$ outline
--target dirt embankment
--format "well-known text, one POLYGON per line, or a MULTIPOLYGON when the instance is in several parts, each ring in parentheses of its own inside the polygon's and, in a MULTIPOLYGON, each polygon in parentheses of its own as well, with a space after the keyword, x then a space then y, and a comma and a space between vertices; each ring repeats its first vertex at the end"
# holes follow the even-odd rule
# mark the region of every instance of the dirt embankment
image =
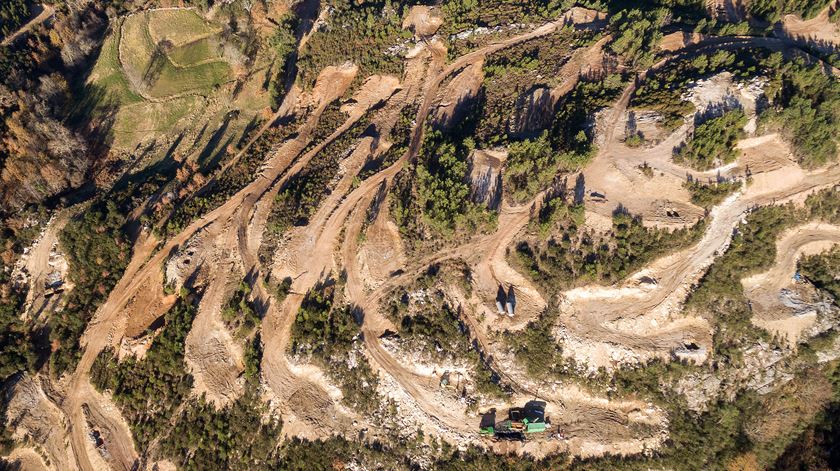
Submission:
POLYGON ((59 245, 58 236, 72 215, 82 208, 77 207, 63 210, 52 217, 37 240, 21 258, 12 273, 12 279, 17 283, 21 283, 27 285, 27 296, 25 301, 22 316, 27 319, 38 319, 42 313, 54 312, 60 305, 66 291, 72 290, 72 284, 67 281, 68 266, 67 261, 59 245))
POLYGON ((439 8, 427 6, 418 5, 412 6, 402 25, 403 29, 412 30, 417 38, 427 37, 435 34, 442 24, 444 20, 443 15, 439 8))
POLYGON ((788 339, 794 345, 805 330, 815 325, 820 311, 831 309, 816 298, 806 283, 797 283, 794 277, 798 260, 804 256, 820 253, 840 243, 840 226, 816 222, 812 222, 786 231, 776 242, 776 257, 773 267, 767 271, 742 279, 745 294, 751 302, 753 318, 755 324, 788 339))
MULTIPOLYGON (((67 418, 60 408, 47 396, 38 380, 27 375, 23 375, 11 388, 9 401, 5 418, 10 427, 14 431, 12 437, 16 442, 27 442, 33 445, 40 456, 47 459, 56 470, 70 470, 76 468, 72 452, 67 443, 69 432, 69 426, 67 418)), ((31 462, 31 458, 26 461, 31 462)))
POLYGON ((834 53, 840 45, 840 24, 836 21, 831 21, 830 14, 840 8, 840 1, 834 0, 824 7, 815 17, 805 20, 797 15, 785 15, 777 31, 784 36, 806 44, 827 53, 834 53))

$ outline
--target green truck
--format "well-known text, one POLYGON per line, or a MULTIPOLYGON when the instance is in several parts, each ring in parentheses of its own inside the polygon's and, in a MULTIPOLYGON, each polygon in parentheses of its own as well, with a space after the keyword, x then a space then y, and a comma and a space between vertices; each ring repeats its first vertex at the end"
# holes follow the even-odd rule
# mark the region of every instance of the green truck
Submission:
POLYGON ((529 401, 524 407, 509 408, 507 419, 496 422, 496 410, 494 409, 482 415, 482 419, 479 428, 479 434, 497 440, 512 440, 523 441, 533 434, 548 432, 550 428, 550 420, 545 417, 545 402, 539 401, 529 401))

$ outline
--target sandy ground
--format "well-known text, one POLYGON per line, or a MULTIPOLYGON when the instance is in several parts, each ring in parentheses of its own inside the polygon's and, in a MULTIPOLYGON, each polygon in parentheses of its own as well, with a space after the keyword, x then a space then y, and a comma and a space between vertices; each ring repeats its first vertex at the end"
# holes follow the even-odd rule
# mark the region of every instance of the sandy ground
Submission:
POLYGON ((483 70, 483 61, 476 61, 466 67, 459 73, 440 91, 432 116, 435 122, 444 126, 450 126, 459 120, 463 114, 462 108, 476 96, 483 82, 484 77, 483 70))
POLYGON ((436 7, 418 5, 412 6, 403 22, 402 28, 410 30, 414 32, 416 37, 425 37, 433 35, 443 23, 444 19, 440 9, 436 7))
POLYGON ((670 33, 664 36, 660 42, 659 46, 663 51, 670 52, 678 51, 688 46, 699 43, 704 38, 703 34, 690 32, 673 32, 675 33, 670 33))
MULTIPOLYGON (((110 469, 122 471, 130 471, 135 470, 138 458, 128 425, 122 417, 116 405, 109 396, 98 393, 92 386, 88 385, 84 393, 87 399, 82 409, 86 420, 87 427, 90 433, 94 430, 99 433, 103 444, 95 448, 96 452, 103 460, 107 462, 110 469)), ((94 442, 90 440, 88 450, 93 448, 94 442)))
POLYGON ((54 468, 47 466, 47 465, 43 458, 35 449, 27 447, 18 447, 13 450, 6 459, 11 462, 13 467, 11 469, 18 471, 35 471, 50 470, 54 468))
POLYGON ((7 422, 14 431, 13 438, 19 442, 24 440, 37 446, 38 454, 46 457, 55 469, 62 470, 74 469, 71 451, 68 446, 66 439, 68 434, 68 423, 65 415, 61 410, 45 393, 37 379, 24 375, 12 388, 6 415, 7 422))
POLYGON ((219 408, 240 397, 243 385, 239 375, 244 369, 242 349, 233 338, 231 333, 225 326, 221 317, 222 308, 232 294, 229 280, 238 285, 235 274, 241 272, 236 259, 231 255, 235 253, 235 240, 224 234, 236 234, 229 228, 225 228, 214 249, 213 263, 207 265, 210 280, 199 303, 197 316, 186 339, 185 358, 188 367, 194 378, 193 394, 204 395, 219 408))
POLYGON ((788 15, 784 16, 781 26, 781 32, 786 36, 797 40, 806 42, 820 49, 830 53, 835 51, 840 45, 840 24, 833 22, 829 19, 830 12, 840 8, 840 1, 835 0, 827 5, 818 15, 811 19, 805 20, 796 15, 788 15))
POLYGON ((742 279, 742 283, 746 295, 751 303, 754 316, 752 321, 757 325, 788 339, 794 345, 804 330, 814 325, 817 319, 817 312, 812 309, 806 309, 799 312, 793 308, 785 306, 780 298, 780 293, 783 289, 796 290, 796 284, 793 278, 798 260, 803 256, 817 254, 829 249, 840 242, 840 226, 816 222, 812 222, 786 231, 776 242, 777 255, 773 266, 770 270, 742 279))
MULTIPOLYGON (((693 124, 688 120, 684 125, 651 146, 629 148, 615 137, 624 135, 631 113, 616 108, 602 116, 599 125, 603 129, 598 140, 602 150, 583 172, 587 196, 587 210, 608 218, 619 205, 642 217, 644 225, 668 228, 684 227, 693 224, 704 215, 704 210, 690 203, 690 193, 682 186, 688 175, 702 182, 715 177, 744 178, 747 165, 754 174, 777 168, 766 164, 767 161, 781 161, 791 164, 789 148, 771 136, 759 141, 746 143, 741 147, 744 153, 738 163, 699 172, 676 164, 672 161, 673 149, 684 141, 693 124), (645 164, 652 168, 653 177, 646 176, 640 168, 645 164), (778 146, 768 156, 765 151, 772 145, 778 146), (607 198, 591 197, 593 190, 607 198)), ((731 74, 724 73, 693 85, 687 92, 687 98, 694 103, 698 111, 702 112, 709 106, 724 102, 738 103, 751 118, 755 113, 756 92, 733 83, 731 74)))
POLYGON ((45 312, 52 312, 59 307, 64 296, 64 292, 72 289, 72 284, 68 282, 67 277, 68 266, 67 261, 59 245, 58 236, 72 215, 82 208, 77 207, 60 211, 48 222, 41 235, 21 258, 14 268, 12 275, 13 280, 25 280, 28 289, 22 315, 26 319, 37 319, 45 312))

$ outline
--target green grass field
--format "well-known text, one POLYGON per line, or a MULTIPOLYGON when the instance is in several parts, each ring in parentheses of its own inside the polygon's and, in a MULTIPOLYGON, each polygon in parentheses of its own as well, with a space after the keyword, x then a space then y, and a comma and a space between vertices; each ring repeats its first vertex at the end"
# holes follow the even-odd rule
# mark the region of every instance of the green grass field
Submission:
POLYGON ((172 49, 168 54, 169 58, 175 65, 183 67, 188 64, 196 64, 210 60, 221 60, 220 45, 218 41, 213 38, 203 38, 172 49))
POLYGON ((163 10, 151 11, 148 18, 148 30, 153 42, 157 43, 164 39, 168 39, 177 47, 190 43, 202 38, 217 34, 221 31, 221 27, 207 22, 203 19, 193 10, 182 9, 178 10, 163 10))
POLYGON ((88 80, 106 91, 106 98, 111 102, 118 105, 123 105, 143 101, 142 97, 133 91, 119 63, 118 48, 120 37, 120 28, 116 27, 114 32, 104 42, 98 59, 88 80))
POLYGON ((178 121, 195 110, 202 98, 196 96, 182 96, 163 103, 148 102, 144 101, 121 107, 117 113, 115 124, 112 129, 114 138, 114 145, 118 147, 132 147, 145 136, 169 132, 177 125, 178 121))
POLYGON ((155 98, 165 98, 175 95, 190 93, 204 95, 211 93, 214 87, 230 80, 232 76, 230 65, 221 58, 215 35, 217 30, 210 28, 192 10, 166 10, 149 12, 132 16, 124 20, 119 48, 125 73, 129 82, 140 88, 149 96, 155 98), (165 38, 176 46, 154 60, 158 42, 165 38), (183 24, 176 24, 180 18, 184 19, 183 24), (155 73, 148 72, 155 69, 155 73))
POLYGON ((106 39, 88 81, 92 89, 99 93, 95 99, 103 110, 106 106, 117 107, 116 119, 113 129, 115 146, 133 146, 151 133, 166 131, 177 125, 180 120, 194 111, 201 97, 213 94, 218 86, 230 81, 233 75, 230 66, 221 55, 220 40, 217 35, 222 28, 206 22, 192 10, 159 10, 132 15, 115 22, 110 35, 106 39), (169 40, 173 44, 154 59, 159 41, 169 40))

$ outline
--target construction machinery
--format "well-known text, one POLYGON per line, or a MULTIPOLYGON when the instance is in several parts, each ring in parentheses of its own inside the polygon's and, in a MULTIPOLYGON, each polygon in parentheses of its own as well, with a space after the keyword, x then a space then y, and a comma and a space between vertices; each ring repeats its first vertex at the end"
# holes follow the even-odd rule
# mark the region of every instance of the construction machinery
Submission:
POLYGON ((509 408, 507 418, 496 422, 496 410, 492 409, 483 415, 479 428, 479 433, 495 440, 510 440, 523 441, 534 435, 549 432, 551 428, 550 420, 545 415, 545 409, 546 403, 541 401, 530 401, 523 407, 509 408))

